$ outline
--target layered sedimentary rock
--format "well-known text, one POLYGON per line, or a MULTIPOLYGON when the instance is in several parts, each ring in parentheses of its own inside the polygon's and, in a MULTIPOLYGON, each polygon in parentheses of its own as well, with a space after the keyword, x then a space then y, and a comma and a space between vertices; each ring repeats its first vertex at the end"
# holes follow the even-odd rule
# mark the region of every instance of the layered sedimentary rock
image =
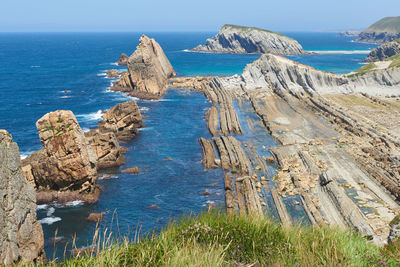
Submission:
POLYGON ((118 62, 117 60, 117 65, 122 66, 126 66, 128 62, 129 57, 124 53, 123 52, 120 56, 118 62))
POLYGON ((340 32, 339 31, 338 36, 347 37, 355 37, 359 36, 360 32, 360 31, 349 30, 349 31, 340 32))
POLYGON ((316 93, 322 94, 339 93, 353 93, 360 92, 367 93, 371 95, 390 95, 399 93, 398 88, 400 84, 400 68, 379 69, 365 74, 356 75, 339 75, 332 73, 317 70, 313 68, 282 57, 270 54, 264 54, 257 60, 251 64, 247 65, 242 75, 236 75, 226 79, 219 79, 219 82, 226 88, 243 88, 251 90, 261 89, 262 93, 271 95, 278 91, 287 92, 294 94, 308 94, 313 95, 316 93))
POLYGON ((382 61, 395 55, 400 54, 400 39, 398 39, 394 41, 389 43, 384 44, 372 50, 367 57, 365 60, 369 62, 382 61))
POLYGON ((0 264, 9 265, 16 262, 23 262, 40 261, 45 260, 43 231, 41 225, 36 218, 36 199, 34 190, 32 186, 24 177, 21 168, 21 164, 19 150, 17 145, 12 139, 11 135, 4 130, 0 130, 0 193, 2 201, 0 204, 0 230, 2 238, 0 242, 0 264))
POLYGON ((360 42, 375 43, 384 43, 393 41, 396 39, 400 38, 400 17, 387 17, 382 19, 375 23, 359 34, 358 38, 355 40, 360 42))
POLYGON ((140 39, 140 43, 137 47, 135 52, 130 56, 127 64, 128 72, 123 74, 120 81, 116 83, 112 86, 111 90, 127 92, 132 96, 147 99, 157 99, 162 97, 166 92, 168 85, 168 79, 176 75, 164 52, 159 44, 155 40, 143 35, 140 39))
POLYGON ((32 154, 23 161, 23 165, 24 173, 28 180, 33 181, 38 191, 47 191, 51 193, 47 194, 43 193, 50 201, 58 199, 58 192, 73 192, 70 198, 81 198, 90 202, 91 197, 89 195, 95 194, 97 173, 96 166, 96 157, 93 150, 81 129, 74 115, 71 111, 65 111, 60 110, 46 114, 37 121, 36 125, 43 148, 44 149, 32 154))
POLYGON ((115 134, 118 140, 129 140, 138 134, 138 129, 144 126, 139 108, 135 101, 129 101, 127 102, 119 103, 108 111, 102 115, 103 120, 98 123, 98 130, 103 133, 111 132, 115 134))
POLYGON ((293 55, 304 54, 305 52, 300 44, 295 40, 278 33, 252 27, 247 27, 232 25, 224 25, 216 36, 207 40, 205 45, 200 45, 192 49, 192 51, 203 52, 232 53, 244 54, 245 53, 269 53, 281 55, 293 55))
POLYGON ((108 78, 117 78, 121 75, 120 74, 117 70, 113 69, 109 70, 108 69, 106 76, 108 78))

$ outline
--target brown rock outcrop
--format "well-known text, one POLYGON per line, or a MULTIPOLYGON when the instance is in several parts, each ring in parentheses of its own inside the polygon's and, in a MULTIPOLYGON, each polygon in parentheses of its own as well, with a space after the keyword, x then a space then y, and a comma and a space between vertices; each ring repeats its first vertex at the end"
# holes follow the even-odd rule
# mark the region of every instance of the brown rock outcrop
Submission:
POLYGON ((117 62, 118 65, 121 66, 126 66, 129 58, 125 53, 122 53, 120 56, 118 61, 117 62))
POLYGON ((129 95, 146 99, 160 99, 165 93, 168 86, 168 79, 174 76, 175 73, 170 63, 164 53, 162 47, 154 40, 144 35, 140 38, 140 42, 135 51, 129 58, 127 65, 128 69, 128 73, 121 76, 121 81, 116 83, 110 90, 129 92, 129 95))
POLYGON ((115 133, 118 140, 129 140, 133 138, 138 132, 137 128, 140 128, 144 126, 139 108, 135 101, 127 101, 129 102, 120 103, 115 106, 108 111, 103 115, 103 121, 100 121, 98 124, 99 131, 103 133, 111 132, 115 133))
POLYGON ((120 74, 117 70, 113 69, 109 70, 108 69, 106 76, 108 78, 117 78, 121 75, 120 74))
POLYGON ((95 193, 96 189, 96 158, 94 153, 79 125, 74 115, 71 111, 66 111, 58 110, 47 114, 37 121, 36 126, 38 130, 40 139, 43 145, 43 150, 34 153, 28 157, 23 161, 23 165, 24 173, 28 180, 33 181, 38 191, 42 190, 47 191, 62 192, 66 191, 71 192, 77 192, 82 195, 95 193))
POLYGON ((97 170, 108 168, 116 167, 120 166, 124 164, 124 157, 121 148, 117 139, 115 133, 111 132, 103 133, 100 132, 96 129, 89 132, 85 133, 85 135, 89 142, 92 148, 97 160, 97 170))
POLYGON ((44 239, 41 225, 36 218, 36 210, 35 193, 33 188, 24 177, 21 168, 21 164, 19 150, 17 144, 13 142, 11 135, 4 130, 0 130, 0 194, 2 201, 0 204, 0 230, 2 238, 0 242, 0 264, 9 265, 16 262, 23 262, 40 261, 45 260, 45 256, 43 248, 44 244, 44 239))

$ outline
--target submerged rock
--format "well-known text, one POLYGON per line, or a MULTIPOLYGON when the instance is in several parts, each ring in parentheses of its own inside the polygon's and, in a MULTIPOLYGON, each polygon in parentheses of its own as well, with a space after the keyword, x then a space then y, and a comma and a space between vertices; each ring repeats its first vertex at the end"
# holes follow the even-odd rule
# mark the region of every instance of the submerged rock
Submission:
POLYGON ((108 78, 117 78, 121 75, 120 74, 117 70, 113 69, 109 70, 108 69, 106 76, 108 78))
POLYGON ((207 40, 205 45, 199 45, 190 51, 205 52, 230 53, 246 54, 244 53, 256 53, 260 54, 265 53, 269 53, 281 55, 293 55, 304 54, 306 53, 297 41, 281 34, 270 31, 252 27, 247 27, 232 25, 224 25, 216 36, 207 40))
POLYGON ((21 168, 21 164, 19 150, 17 145, 12 139, 11 135, 4 130, 0 130, 0 193, 2 201, 0 204, 0 229, 2 240, 0 243, 0 264, 9 265, 16 262, 23 262, 40 261, 45 260, 44 248, 44 240, 42 227, 36 218, 36 208, 35 193, 33 187, 24 177, 21 168))
POLYGON ((136 166, 136 167, 129 168, 122 171, 124 173, 136 174, 140 173, 140 169, 136 166))
POLYGON ((103 121, 98 122, 98 128, 100 132, 104 133, 111 132, 115 133, 118 140, 129 140, 136 136, 138 132, 138 128, 144 127, 141 114, 138 106, 135 101, 129 101, 127 102, 119 103, 108 111, 103 114, 103 121))
POLYGON ((121 80, 112 86, 111 90, 118 91, 128 92, 129 95, 145 99, 160 99, 165 93, 168 86, 168 79, 174 76, 175 73, 162 48, 155 40, 144 35, 140 38, 140 42, 135 51, 129 58, 127 65, 128 69, 127 73, 122 74, 121 80))
POLYGON ((74 196, 76 196, 95 193, 96 189, 97 169, 96 171, 96 157, 93 150, 81 129, 74 115, 71 111, 58 110, 47 114, 37 121, 36 126, 43 146, 43 150, 34 153, 23 160, 23 165, 24 173, 28 181, 34 181, 35 188, 39 191, 51 191, 53 195, 59 192, 75 192, 74 196))
POLYGON ((129 58, 125 53, 122 53, 120 56, 118 62, 117 60, 117 65, 122 66, 126 66, 129 58))
POLYGON ((105 214, 101 213, 90 213, 88 217, 87 218, 88 221, 101 222, 103 218, 103 215, 105 214))

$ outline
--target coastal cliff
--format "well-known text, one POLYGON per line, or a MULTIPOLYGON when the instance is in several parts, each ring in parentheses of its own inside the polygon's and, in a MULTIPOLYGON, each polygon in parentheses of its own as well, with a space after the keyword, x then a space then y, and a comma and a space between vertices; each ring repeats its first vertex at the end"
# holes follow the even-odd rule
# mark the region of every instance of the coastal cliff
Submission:
POLYGON ((317 70, 309 66, 301 64, 283 57, 270 54, 265 54, 251 64, 247 65, 242 75, 236 75, 219 81, 227 88, 243 88, 251 90, 263 89, 264 93, 272 94, 276 91, 290 92, 294 94, 305 94, 313 95, 316 93, 322 94, 339 93, 352 93, 361 92, 373 95, 384 95, 399 94, 398 87, 400 84, 400 68, 379 69, 365 73, 356 73, 352 75, 339 75, 332 73, 317 70))
POLYGON ((3 265, 10 265, 16 262, 28 262, 35 261, 39 262, 45 260, 44 247, 44 239, 42 227, 36 218, 36 201, 34 189, 27 181, 24 177, 21 168, 21 164, 19 150, 17 145, 12 139, 11 135, 4 130, 0 130, 0 192, 2 200, 0 204, 0 230, 2 238, 0 242, 0 263, 3 265))
POLYGON ((395 55, 400 54, 400 38, 388 43, 386 43, 372 50, 367 57, 366 60, 368 62, 382 61, 395 55))
POLYGON ((146 99, 159 99, 165 94, 168 84, 168 79, 176 75, 175 74, 174 70, 160 45, 155 40, 143 35, 138 42, 140 42, 135 51, 129 58, 127 64, 128 71, 122 74, 120 81, 116 82, 109 90, 126 92, 131 96, 146 99))
POLYGON ((356 41, 360 42, 373 43, 384 43, 393 41, 396 39, 400 38, 400 17, 386 17, 373 24, 365 30, 360 33, 356 41))
POLYGON ((207 40, 205 45, 200 45, 190 50, 192 51, 199 52, 232 53, 242 54, 249 53, 259 53, 257 54, 270 53, 280 55, 297 55, 306 53, 297 41, 281 34, 253 27, 247 27, 232 25, 224 25, 220 30, 218 34, 207 40))

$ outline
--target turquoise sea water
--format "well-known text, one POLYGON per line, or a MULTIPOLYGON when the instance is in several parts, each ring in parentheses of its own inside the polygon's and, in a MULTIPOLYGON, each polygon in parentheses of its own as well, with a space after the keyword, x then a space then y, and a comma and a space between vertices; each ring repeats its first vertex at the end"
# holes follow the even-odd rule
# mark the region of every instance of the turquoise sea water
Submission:
MULTIPOLYGON (((140 227, 144 232, 164 225, 172 218, 186 213, 197 212, 211 204, 222 205, 224 200, 221 170, 204 171, 201 163, 202 153, 197 140, 200 136, 210 138, 204 119, 204 113, 210 105, 202 94, 180 90, 170 90, 161 101, 137 101, 146 116, 146 126, 135 139, 123 145, 128 147, 125 166, 120 169, 137 166, 145 170, 138 175, 121 174, 119 170, 112 170, 100 183, 103 189, 99 202, 93 205, 87 205, 77 202, 62 206, 55 204, 38 206, 38 217, 42 223, 45 234, 47 255, 51 258, 53 254, 53 235, 58 230, 57 256, 61 257, 64 246, 75 234, 78 248, 90 243, 95 225, 85 220, 89 212, 105 212, 104 225, 109 225, 113 217, 118 217, 118 228, 115 221, 113 229, 125 234, 140 227), (201 194, 206 189, 212 193, 208 197, 201 194), (150 208, 155 204, 159 208, 150 208)), ((105 78, 105 72, 112 68, 124 69, 113 64, 122 52, 131 54, 138 43, 139 33, 17 33, 11 34, 0 34, 0 128, 8 130, 19 145, 22 155, 25 156, 41 148, 34 122, 46 113, 59 109, 73 110, 83 129, 95 128, 101 115, 100 111, 108 109, 118 103, 132 99, 118 93, 106 91, 112 81, 105 78)), ((241 55, 194 53, 183 51, 201 43, 215 33, 147 33, 161 44, 179 76, 216 75, 223 76, 241 73, 245 65, 257 59, 259 55, 241 55)), ((345 73, 359 68, 367 54, 322 54, 288 57, 322 70, 345 73)), ((337 37, 335 33, 286 33, 298 40, 306 50, 367 50, 374 46, 351 42, 351 38, 337 37)), ((272 140, 263 132, 248 137, 268 146, 274 145, 272 140)), ((244 113, 240 116, 247 119, 249 115, 244 113)))

